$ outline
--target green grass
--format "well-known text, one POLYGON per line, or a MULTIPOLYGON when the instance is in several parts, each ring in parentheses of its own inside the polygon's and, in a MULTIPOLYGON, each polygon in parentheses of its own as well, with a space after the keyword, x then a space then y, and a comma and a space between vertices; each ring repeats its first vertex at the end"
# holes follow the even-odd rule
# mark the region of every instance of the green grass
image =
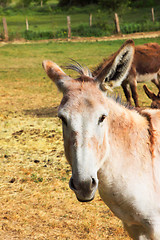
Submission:
MULTIPOLYGON (((82 24, 85 27, 86 35, 87 36, 87 31, 90 32, 87 27, 89 27, 89 14, 92 13, 93 17, 93 28, 98 27, 97 31, 99 35, 110 35, 115 33, 114 13, 105 9, 101 9, 100 6, 94 5, 89 5, 83 8, 79 8, 73 7, 69 9, 63 9, 55 7, 56 2, 48 2, 48 5, 41 9, 41 7, 18 8, 14 7, 7 8, 4 10, 0 8, 0 16, 1 14, 0 22, 2 22, 2 16, 5 16, 7 20, 8 28, 10 39, 17 38, 25 38, 24 33, 26 29, 26 16, 29 23, 29 30, 40 35, 32 37, 38 39, 43 38, 47 39, 58 36, 63 37, 68 36, 63 32, 67 32, 67 16, 70 15, 71 17, 71 26, 73 31, 71 35, 80 35, 79 36, 83 35, 84 30, 79 28, 82 24), (42 37, 41 35, 44 35, 46 32, 46 35, 42 37), (47 34, 48 31, 51 34, 47 34), (54 6, 51 4, 55 4, 54 6)), ((153 25, 151 17, 151 9, 149 8, 129 9, 131 8, 117 10, 119 17, 120 21, 120 25, 123 34, 132 32, 143 31, 154 31, 159 29, 160 25, 160 18, 159 16, 160 6, 155 6, 155 22, 153 25)), ((88 33, 91 37, 97 34, 92 31, 92 33, 88 33)))
MULTIPOLYGON (((35 32, 35 33, 44 32, 49 32, 55 34, 57 31, 62 32, 62 30, 67 33, 67 15, 69 15, 65 13, 63 14, 56 14, 50 13, 46 15, 39 15, 41 16, 35 15, 28 15, 26 14, 22 15, 10 16, 6 16, 6 17, 10 39, 15 38, 19 39, 24 37, 24 32, 26 29, 26 17, 27 17, 29 25, 29 30, 35 32), (11 36, 14 35, 14 37, 11 36)), ((71 16, 71 20, 72 26, 73 28, 77 27, 82 24, 85 24, 89 26, 89 14, 77 14, 71 16)), ((46 40, 47 39, 52 37, 45 36, 46 40)), ((0 20, 2 23, 2 17, 0 20)))
MULTIPOLYGON (((92 68, 102 61, 103 58, 108 56, 119 48, 124 41, 125 40, 117 40, 119 41, 95 42, 87 42, 83 43, 77 42, 78 43, 68 42, 53 42, 33 44, 11 44, 3 45, 1 48, 0 68, 1 70, 1 81, 5 81, 5 76, 13 75, 11 79, 7 77, 10 81, 15 82, 16 78, 21 79, 25 79, 30 82, 34 82, 37 81, 37 77, 43 76, 43 71, 41 67, 41 64, 44 59, 50 59, 56 62, 60 65, 66 65, 70 57, 86 65, 90 68, 92 68)), ((160 38, 155 38, 153 39, 141 39, 135 40, 135 44, 142 44, 148 42, 156 42, 160 43, 160 38)), ((41 79, 38 80, 41 81, 41 79)))
MULTIPOLYGON (((1 78, 0 80, 6 92, 13 95, 17 94, 18 90, 27 94, 36 94, 37 92, 41 92, 46 93, 50 95, 54 87, 51 81, 49 81, 45 74, 43 68, 42 70, 41 64, 44 59, 49 59, 57 63, 58 65, 63 66, 67 64, 70 61, 69 58, 72 58, 84 65, 88 66, 91 70, 101 62, 103 58, 108 56, 115 51, 121 46, 124 41, 122 39, 121 41, 105 42, 88 42, 84 43, 62 42, 53 42, 33 44, 9 44, 1 46, 0 70, 1 74, 1 78)), ((135 44, 142 44, 148 42, 156 42, 160 43, 160 38, 156 38, 154 39, 143 39, 135 40, 135 44)), ((70 72, 75 77, 76 73, 70 72)), ((140 87, 140 91, 143 93, 142 87, 140 87)), ((146 103, 147 105, 149 102, 148 98, 146 103)), ((140 96, 141 99, 141 93, 140 96)))

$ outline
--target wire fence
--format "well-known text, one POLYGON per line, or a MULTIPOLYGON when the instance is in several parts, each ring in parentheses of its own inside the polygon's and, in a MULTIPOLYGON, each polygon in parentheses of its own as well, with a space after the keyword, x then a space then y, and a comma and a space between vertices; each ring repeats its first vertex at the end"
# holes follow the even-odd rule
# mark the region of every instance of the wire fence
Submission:
POLYGON ((156 31, 160 30, 160 8, 156 9, 152 8, 150 9, 145 9, 145 11, 141 12, 137 9, 126 12, 110 13, 106 13, 99 10, 99 12, 87 14, 88 13, 79 13, 68 16, 64 14, 55 14, 27 16, 22 15, 1 17, 0 39, 5 41, 24 38, 29 40, 36 39, 68 38, 70 38, 73 36, 86 37, 95 36, 107 36, 118 33, 119 34, 125 34, 139 32, 156 31))

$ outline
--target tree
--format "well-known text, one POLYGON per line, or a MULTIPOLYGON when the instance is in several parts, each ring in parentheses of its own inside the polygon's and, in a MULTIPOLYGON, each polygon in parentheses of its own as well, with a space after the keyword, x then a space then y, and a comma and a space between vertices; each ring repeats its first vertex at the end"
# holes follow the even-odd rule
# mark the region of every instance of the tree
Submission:
POLYGON ((28 7, 32 1, 33 0, 22 0, 20 1, 24 7, 28 7))
POLYGON ((47 3, 48 0, 32 0, 32 1, 35 5, 39 5, 42 6, 47 3))
POLYGON ((40 5, 41 6, 47 2, 49 0, 22 0, 20 1, 24 7, 28 7, 32 2, 34 5, 40 5))
POLYGON ((0 6, 3 7, 7 7, 8 5, 11 1, 12 0, 0 0, 0 6))
POLYGON ((59 0, 59 6, 63 7, 66 6, 68 7, 73 6, 84 6, 90 4, 97 4, 98 2, 98 0, 59 0))
POLYGON ((130 3, 131 6, 139 8, 140 7, 145 7, 143 6, 148 7, 152 7, 159 4, 159 0, 131 0, 130 3))
POLYGON ((102 7, 107 8, 114 10, 115 10, 121 7, 122 6, 128 6, 130 2, 130 0, 99 0, 98 2, 102 7))

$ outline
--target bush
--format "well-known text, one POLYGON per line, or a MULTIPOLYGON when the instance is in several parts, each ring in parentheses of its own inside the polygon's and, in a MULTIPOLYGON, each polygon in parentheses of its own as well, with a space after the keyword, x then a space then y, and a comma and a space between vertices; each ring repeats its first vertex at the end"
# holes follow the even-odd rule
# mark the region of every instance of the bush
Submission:
POLYGON ((54 34, 54 38, 66 38, 68 35, 67 29, 62 29, 60 30, 55 33, 54 34))
POLYGON ((108 32, 110 35, 114 33, 115 31, 115 27, 114 23, 101 21, 98 21, 97 23, 92 26, 100 29, 104 32, 108 32))
POLYGON ((129 5, 130 1, 128 0, 100 0, 98 1, 100 5, 104 8, 108 9, 112 9, 114 11, 118 9, 123 7, 124 8, 125 8, 129 5))
POLYGON ((12 0, 1 0, 0 2, 0 6, 3 7, 4 7, 8 6, 11 1, 12 0))
POLYGON ((46 13, 50 13, 54 10, 50 7, 52 6, 45 5, 47 6, 39 7, 41 6, 36 7, 36 11, 42 13, 42 14, 46 13))
POLYGON ((36 32, 29 30, 28 31, 27 30, 22 34, 23 35, 21 36, 27 40, 33 40, 48 39, 52 39, 54 37, 53 32, 48 31, 42 32, 36 32))
POLYGON ((126 34, 138 32, 156 31, 160 29, 160 22, 156 22, 154 23, 151 21, 145 21, 147 22, 139 23, 129 23, 121 25, 121 32, 124 34, 126 34))
POLYGON ((130 2, 131 7, 138 8, 143 8, 144 6, 147 7, 152 7, 158 4, 159 2, 159 0, 146 0, 148 1, 144 0, 135 0, 130 2))
POLYGON ((72 28, 72 35, 74 36, 89 37, 93 36, 98 37, 103 36, 105 35, 105 31, 104 33, 103 30, 98 27, 97 28, 94 24, 92 27, 83 25, 81 25, 75 28, 72 28))
POLYGON ((97 4, 98 2, 98 0, 59 0, 59 5, 60 7, 64 7, 68 6, 66 7, 77 6, 85 6, 91 4, 95 4, 93 3, 97 4))

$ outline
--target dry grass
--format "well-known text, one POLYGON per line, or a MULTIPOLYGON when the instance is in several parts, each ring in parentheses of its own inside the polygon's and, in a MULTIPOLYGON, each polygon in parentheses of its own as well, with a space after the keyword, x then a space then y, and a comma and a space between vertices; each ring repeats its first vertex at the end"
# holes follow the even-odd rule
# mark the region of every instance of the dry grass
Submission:
MULTIPOLYGON (((18 94, 14 94, 14 108, 12 104, 12 98, 7 94, 3 97, 3 104, 1 104, 0 126, 0 177, 0 239, 6 240, 19 239, 102 239, 129 239, 124 232, 120 222, 110 211, 101 200, 98 194, 93 202, 86 204, 79 203, 74 195, 67 185, 71 174, 71 171, 64 157, 61 128, 61 124, 56 116, 57 102, 55 101, 51 107, 44 106, 50 103, 51 96, 46 94, 37 94, 34 104, 27 100, 25 95, 18 94), (21 104, 23 98, 23 108, 21 104), (41 100, 45 99, 46 103, 41 100)), ((57 96, 57 89, 54 90, 57 96)))
MULTIPOLYGON (((94 240, 113 239, 129 239, 123 229, 121 222, 116 218, 102 201, 97 193, 95 200, 89 203, 79 203, 76 198, 73 192, 69 189, 68 184, 71 173, 70 168, 66 161, 64 156, 61 127, 61 124, 57 117, 57 107, 61 98, 57 90, 48 79, 44 79, 45 75, 41 69, 39 58, 46 58, 49 46, 44 44, 43 51, 47 53, 43 54, 42 49, 35 45, 31 47, 6 46, 0 51, 4 58, 0 60, 1 67, 0 110, 0 240, 10 240, 14 239, 23 240, 39 239, 37 240, 52 239, 90 239, 94 240), (18 66, 18 70, 8 69, 16 66, 18 66), (24 71, 20 71, 23 65, 25 65, 24 71)), ((60 55, 60 62, 64 61, 63 55, 68 53, 73 46, 64 44, 58 47, 66 49, 60 55)), ((146 105, 146 101, 141 96, 140 103, 146 105)), ((93 47, 91 44, 90 48, 92 52, 93 47)), ((77 49, 80 45, 74 45, 77 49)), ((101 50, 101 43, 99 46, 101 50)))
POLYGON ((55 116, 55 108, 41 111, 36 115, 32 117, 30 111, 25 114, 21 112, 15 113, 8 113, 8 115, 1 115, 0 120, 1 124, 0 151, 0 207, 0 239, 93 239, 117 239, 127 239, 120 222, 112 214, 97 195, 96 199, 92 203, 86 204, 82 204, 77 201, 73 193, 69 190, 68 183, 71 172, 69 167, 64 157, 60 122, 55 116))
MULTIPOLYGON (((68 187, 68 183, 71 173, 71 171, 64 157, 61 129, 61 124, 56 115, 56 106, 41 108, 41 99, 42 95, 36 96, 37 100, 33 109, 22 111, 21 104, 16 104, 16 111, 10 112, 10 105, 3 104, 3 112, 0 117, 1 126, 0 145, 0 226, 0 239, 72 239, 128 239, 119 220, 115 218, 108 208, 104 204, 98 195, 94 201, 88 204, 82 204, 77 201, 75 196, 68 187)), ((21 95, 15 95, 14 100, 17 103, 21 95)), ((50 100, 50 96, 43 95, 48 103, 50 100)), ((24 100, 25 103, 25 96, 23 96, 24 100)))

